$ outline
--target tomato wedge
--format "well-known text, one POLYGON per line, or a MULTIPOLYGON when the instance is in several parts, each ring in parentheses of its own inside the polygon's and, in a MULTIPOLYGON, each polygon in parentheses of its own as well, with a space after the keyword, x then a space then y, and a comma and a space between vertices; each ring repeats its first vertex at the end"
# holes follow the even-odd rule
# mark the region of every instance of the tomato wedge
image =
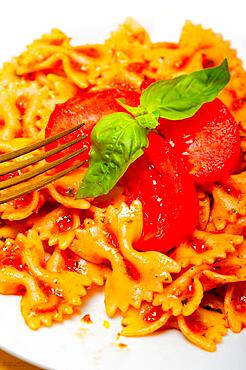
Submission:
POLYGON ((154 250, 164 252, 168 251, 179 244, 192 234, 197 223, 198 219, 198 199, 194 184, 184 165, 173 150, 167 141, 160 136, 154 133, 149 133, 149 145, 144 154, 131 165, 121 180, 121 184, 124 188, 129 203, 134 199, 138 199, 142 202, 143 210, 143 232, 139 241, 133 245, 135 248, 142 251, 154 250))
POLYGON ((237 169, 240 162, 240 139, 238 125, 228 109, 219 99, 215 99, 214 101, 204 104, 194 116, 183 120, 173 121, 164 119, 160 119, 159 131, 163 134, 172 146, 183 159, 188 170, 197 184, 202 185, 216 181, 222 181, 237 169))
POLYGON ((84 166, 88 165, 88 162, 91 145, 90 135, 93 128, 98 121, 105 116, 111 113, 125 111, 125 109, 115 100, 118 98, 124 98, 127 105, 137 106, 139 103, 139 94, 133 90, 121 89, 109 89, 98 92, 86 92, 78 94, 62 104, 57 104, 51 115, 45 131, 45 137, 47 138, 67 129, 74 127, 84 122, 84 126, 75 132, 46 146, 46 151, 50 150, 70 141, 71 141, 84 134, 88 135, 83 144, 79 143, 68 148, 62 152, 47 158, 47 162, 51 162, 81 148, 81 145, 86 145, 88 149, 80 155, 64 164, 57 167, 59 171, 74 164, 76 160, 87 161, 84 166))

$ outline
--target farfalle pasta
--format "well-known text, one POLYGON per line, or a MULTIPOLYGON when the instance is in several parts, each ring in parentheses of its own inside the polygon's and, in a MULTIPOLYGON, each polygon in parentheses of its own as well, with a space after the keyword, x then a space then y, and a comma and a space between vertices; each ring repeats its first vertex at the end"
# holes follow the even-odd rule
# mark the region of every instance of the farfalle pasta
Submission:
MULTIPOLYGON (((45 137, 45 129, 55 106, 84 91, 94 92, 113 87, 123 86, 137 92, 146 81, 165 80, 198 70, 219 65, 227 57, 232 79, 218 96, 232 112, 239 123, 241 139, 241 157, 240 170, 223 181, 196 188, 199 205, 199 217, 196 229, 191 236, 165 253, 158 251, 140 251, 135 247, 143 235, 144 212, 141 199, 126 196, 121 182, 116 185, 110 193, 98 198, 76 199, 77 192, 87 169, 82 167, 46 186, 0 206, 0 293, 6 295, 21 295, 21 313, 27 325, 33 330, 60 322, 82 312, 82 304, 87 298, 87 292, 97 286, 105 286, 105 308, 108 316, 122 315, 122 336, 145 336, 158 330, 174 328, 181 331, 190 342, 207 351, 213 351, 229 329, 238 334, 246 325, 246 252, 244 239, 246 231, 246 178, 245 174, 246 130, 246 73, 236 53, 221 36, 188 22, 184 26, 178 43, 159 42, 152 43, 145 29, 129 18, 103 45, 72 46, 69 38, 63 33, 56 29, 36 40, 19 56, 4 65, 0 73, 0 153, 7 153, 23 147, 45 137)), ((42 165, 42 162, 19 171, 27 171, 42 165)), ((25 159, 43 151, 39 151, 26 155, 25 159)), ((13 177, 21 174, 14 172, 13 177)))

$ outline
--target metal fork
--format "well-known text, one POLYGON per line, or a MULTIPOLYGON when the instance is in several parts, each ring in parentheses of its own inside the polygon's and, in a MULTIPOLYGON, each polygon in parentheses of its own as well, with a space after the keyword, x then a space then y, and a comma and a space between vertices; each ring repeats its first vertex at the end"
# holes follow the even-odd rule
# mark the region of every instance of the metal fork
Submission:
MULTIPOLYGON (((87 150, 87 146, 84 145, 82 148, 59 159, 19 176, 14 177, 0 182, 0 190, 4 190, 40 175, 73 158, 87 150)), ((28 184, 16 190, 11 190, 6 194, 0 194, 0 204, 5 203, 33 191, 41 188, 60 178, 70 172, 78 168, 85 163, 85 160, 61 171, 51 176, 49 176, 34 183, 28 185, 28 184)), ((81 136, 71 141, 49 151, 45 153, 41 153, 20 162, 15 162, 11 164, 8 164, 0 169, 0 176, 6 175, 19 170, 28 166, 34 164, 67 148, 85 139, 88 135, 81 135, 81 136)), ((13 152, 0 155, 0 163, 6 162, 32 152, 57 140, 77 130, 85 124, 81 123, 80 125, 64 131, 44 140, 39 141, 28 146, 14 151, 13 152)))

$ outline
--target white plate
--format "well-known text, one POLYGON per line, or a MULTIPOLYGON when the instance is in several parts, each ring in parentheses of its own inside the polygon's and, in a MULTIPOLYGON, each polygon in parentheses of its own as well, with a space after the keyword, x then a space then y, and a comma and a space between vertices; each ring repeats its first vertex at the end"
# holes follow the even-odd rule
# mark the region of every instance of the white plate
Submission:
MULTIPOLYGON (((90 313, 94 324, 83 324, 79 317, 48 329, 43 328, 36 332, 31 331, 24 323, 20 313, 19 298, 0 296, 0 347, 15 355, 44 368, 63 370, 83 369, 87 370, 132 369, 177 370, 181 367, 185 370, 213 370, 217 369, 230 370, 245 370, 245 346, 246 332, 239 335, 228 334, 224 339, 223 343, 219 345, 216 353, 206 353, 187 342, 181 334, 175 331, 171 331, 143 338, 116 338, 120 328, 119 319, 110 320, 110 329, 103 328, 103 320, 108 320, 104 311, 103 295, 99 292, 88 299, 82 309, 83 314, 90 313), (119 347, 119 343, 127 344, 127 347, 119 347)), ((135 18, 147 28, 155 41, 177 41, 184 21, 189 18, 195 23, 202 23, 204 27, 211 27, 217 32, 221 32, 228 39, 232 40, 232 45, 237 48, 241 57, 246 61, 246 33, 243 0, 235 0, 231 2, 208 0, 204 1, 152 0, 148 1, 124 0, 81 1, 44 0, 40 1, 26 0, 16 1, 9 0, 1 2, 0 43, 0 63, 21 52, 26 44, 54 27, 59 27, 77 42, 96 42, 103 41, 115 27, 129 15, 135 18)))

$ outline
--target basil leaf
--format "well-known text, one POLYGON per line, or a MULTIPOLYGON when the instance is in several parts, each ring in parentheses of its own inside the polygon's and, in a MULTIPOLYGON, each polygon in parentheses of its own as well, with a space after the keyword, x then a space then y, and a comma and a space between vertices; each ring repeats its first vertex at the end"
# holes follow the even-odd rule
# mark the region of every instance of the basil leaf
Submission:
POLYGON ((140 105, 137 107, 130 106, 126 104, 125 104, 123 99, 116 99, 119 104, 126 109, 129 113, 133 115, 141 126, 150 129, 154 129, 159 124, 158 120, 159 116, 158 113, 148 113, 144 107, 140 105))
POLYGON ((145 128, 141 127, 135 119, 127 113, 118 112, 109 115, 100 120, 94 128, 91 135, 92 145, 89 167, 82 182, 77 194, 77 198, 92 197, 96 197, 100 195, 107 194, 114 186, 126 171, 130 164, 143 154, 144 150, 148 144, 147 136, 148 132, 145 128))
POLYGON ((230 77, 227 60, 225 59, 219 66, 198 71, 169 80, 164 80, 151 84, 142 94, 140 100, 141 105, 150 113, 154 113, 159 114, 160 117, 172 120, 177 120, 187 118, 193 116, 204 103, 214 100, 220 91, 226 86, 229 81, 230 77))
POLYGON ((158 120, 159 116, 158 114, 152 113, 147 113, 149 114, 144 114, 136 117, 137 122, 138 120, 139 125, 148 129, 155 129, 159 124, 158 120))

